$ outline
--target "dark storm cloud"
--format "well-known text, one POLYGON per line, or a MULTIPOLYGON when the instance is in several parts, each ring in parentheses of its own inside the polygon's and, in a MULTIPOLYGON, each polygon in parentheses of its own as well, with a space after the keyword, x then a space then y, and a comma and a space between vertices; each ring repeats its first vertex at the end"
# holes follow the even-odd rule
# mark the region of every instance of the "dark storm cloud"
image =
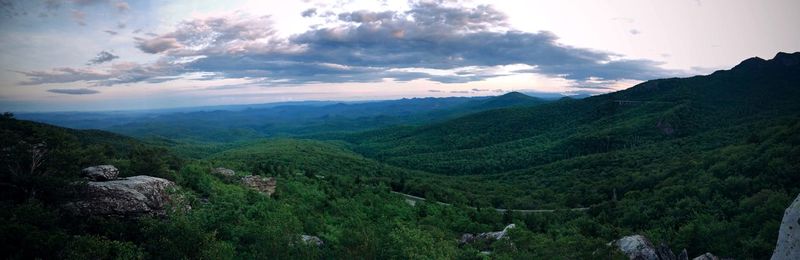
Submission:
POLYGON ((99 93, 99 91, 85 88, 80 88, 78 89, 51 89, 47 90, 48 92, 60 94, 77 95, 84 95, 95 94, 99 93))

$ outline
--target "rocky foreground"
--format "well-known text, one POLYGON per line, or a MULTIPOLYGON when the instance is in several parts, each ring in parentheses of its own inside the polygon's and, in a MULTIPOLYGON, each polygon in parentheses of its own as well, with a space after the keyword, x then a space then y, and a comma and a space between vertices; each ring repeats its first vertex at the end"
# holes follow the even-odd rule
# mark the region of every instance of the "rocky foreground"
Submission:
MULTIPOLYGON (((142 175, 123 178, 119 178, 119 170, 111 165, 99 165, 83 169, 82 176, 88 180, 80 198, 64 205, 64 209, 78 216, 119 216, 123 217, 154 216, 164 215, 168 204, 172 201, 171 191, 176 188, 175 183, 165 179, 142 175)), ((686 260, 690 259, 686 249, 676 254, 665 244, 655 245, 644 235, 630 235, 608 243, 632 260, 686 260)), ((800 259, 800 194, 786 210, 782 222, 772 260, 790 260, 800 259)), ((211 171, 222 176, 238 179, 242 185, 260 192, 268 196, 275 192, 276 180, 272 178, 248 175, 237 178, 233 169, 217 168, 211 171)), ((460 245, 478 243, 486 245, 509 236, 509 231, 515 227, 513 223, 501 231, 476 234, 464 234, 459 241, 460 245)), ((302 235, 301 242, 322 247, 324 242, 315 236, 302 235)), ((706 253, 693 258, 693 260, 718 260, 723 259, 711 253, 706 253)))
MULTIPOLYGON (((800 259, 800 195, 798 195, 791 205, 785 211, 779 231, 778 239, 771 260, 796 260, 800 259)), ((688 255, 685 249, 676 256, 666 244, 662 244, 656 247, 644 236, 640 235, 631 235, 611 242, 610 244, 616 247, 631 260, 689 260, 688 255)), ((694 260, 710 260, 733 259, 731 258, 721 258, 709 252, 691 259, 694 260)))
POLYGON ((118 178, 119 171, 116 167, 109 165, 101 165, 87 168, 82 171, 83 177, 89 180, 81 192, 80 199, 65 204, 64 208, 75 215, 86 216, 110 216, 133 217, 148 215, 164 215, 167 205, 171 200, 170 191, 176 187, 174 183, 166 179, 142 175, 123 178, 118 178))

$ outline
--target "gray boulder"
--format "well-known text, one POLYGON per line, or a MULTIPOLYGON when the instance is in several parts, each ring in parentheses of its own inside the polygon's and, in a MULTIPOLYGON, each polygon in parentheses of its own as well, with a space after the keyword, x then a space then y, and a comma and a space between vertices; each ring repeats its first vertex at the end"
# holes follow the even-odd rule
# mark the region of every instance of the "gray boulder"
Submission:
POLYGON ((771 260, 779 260, 800 259, 800 195, 798 195, 791 205, 786 209, 779 230, 778 239, 771 260))
POLYGON ((693 258, 693 260, 719 260, 720 258, 708 252, 704 254, 697 257, 693 258))
POLYGON ((117 178, 119 174, 119 170, 112 165, 100 165, 96 166, 92 166, 86 168, 81 171, 81 176, 91 181, 104 181, 113 180, 117 178))
POLYGON ((686 249, 683 249, 679 255, 677 257, 678 260, 688 260, 688 253, 686 249))
POLYGON ((612 244, 618 247, 621 252, 622 252, 632 260, 634 259, 639 260, 660 260, 656 250, 652 243, 645 237, 641 235, 634 235, 630 236, 627 236, 620 239, 612 242, 612 244))
POLYGON ((227 176, 230 177, 235 175, 235 171, 230 169, 219 167, 212 169, 211 173, 221 175, 223 176, 227 176))
POLYGON ((247 187, 255 190, 267 195, 267 196, 271 196, 275 192, 276 184, 277 180, 271 177, 266 177, 249 175, 242 177, 241 181, 243 185, 247 187))
POLYGON ((507 237, 509 230, 515 228, 515 224, 510 224, 501 231, 491 232, 486 232, 475 235, 467 233, 462 235, 461 239, 459 240, 460 244, 464 244, 473 243, 477 241, 488 243, 502 239, 507 237))
POLYGON ((305 235, 301 235, 301 240, 304 244, 309 245, 313 245, 319 247, 320 247, 324 246, 324 242, 318 237, 317 236, 305 235))
POLYGON ((169 191, 176 186, 174 183, 168 180, 155 177, 140 175, 111 181, 99 182, 88 182, 79 200, 68 203, 63 206, 66 210, 76 215, 85 216, 95 215, 129 217, 136 217, 144 215, 164 215, 166 207, 170 200, 169 191))
POLYGON ((656 253, 659 259, 662 260, 676 260, 678 259, 674 253, 668 245, 664 243, 662 243, 657 247, 656 248, 656 253))

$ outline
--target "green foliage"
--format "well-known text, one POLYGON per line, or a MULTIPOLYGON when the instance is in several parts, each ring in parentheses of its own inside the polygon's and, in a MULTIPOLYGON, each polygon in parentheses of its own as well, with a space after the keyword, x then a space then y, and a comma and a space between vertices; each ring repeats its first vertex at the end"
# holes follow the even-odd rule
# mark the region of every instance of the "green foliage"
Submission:
MULTIPOLYGON (((685 248, 694 256, 705 252, 747 259, 762 259, 770 256, 784 209, 800 191, 800 139, 800 72, 785 63, 743 64, 735 69, 693 78, 649 81, 627 90, 580 100, 563 100, 534 106, 514 95, 475 105, 490 108, 505 102, 532 106, 491 110, 429 125, 396 127, 357 133, 318 134, 318 129, 353 130, 352 121, 375 127, 371 119, 322 119, 291 131, 297 134, 316 133, 315 138, 332 140, 256 139, 275 126, 248 125, 238 130, 216 128, 217 117, 192 124, 203 124, 224 134, 214 144, 197 141, 209 137, 193 131, 182 141, 153 137, 146 143, 100 131, 69 130, 15 119, 9 113, 0 118, 0 186, 0 250, 3 258, 238 259, 278 258, 327 259, 618 259, 623 257, 606 243, 629 234, 644 234, 656 244, 667 243, 677 251, 685 248), (73 196, 72 189, 82 166, 113 162, 125 176, 143 174, 173 179, 179 186, 169 215, 162 218, 121 219, 101 216, 78 218, 62 213, 58 205, 73 196), (242 186, 238 178, 249 173, 277 178, 277 191, 270 197, 242 186), (502 230, 509 223, 517 224, 505 240, 459 245, 461 234, 502 230), (553 212, 524 213, 513 211, 501 214, 495 209, 558 209, 553 212), (211 175, 213 166, 237 170, 235 177, 211 175), (423 197, 412 205, 390 190, 423 197), (318 236, 325 244, 319 246, 301 241, 302 235, 318 236), (586 211, 562 210, 588 206, 586 211)), ((180 134, 188 125, 176 123, 173 134, 180 134)), ((238 116, 253 116, 246 110, 238 116)))
POLYGON ((144 254, 140 248, 130 242, 125 242, 110 240, 101 237, 89 236, 74 236, 66 246, 63 254, 59 256, 65 259, 144 259, 144 254))

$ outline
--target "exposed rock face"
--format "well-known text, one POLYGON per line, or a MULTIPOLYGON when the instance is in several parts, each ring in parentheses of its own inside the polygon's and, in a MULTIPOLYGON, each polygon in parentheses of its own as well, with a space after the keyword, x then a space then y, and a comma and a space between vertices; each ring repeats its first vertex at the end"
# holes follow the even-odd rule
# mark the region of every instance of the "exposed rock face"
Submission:
POLYGON ((301 241, 307 245, 316 245, 314 246, 320 247, 324 246, 324 243, 319 237, 315 236, 305 235, 301 235, 301 241))
POLYGON ((673 252, 669 247, 669 246, 663 243, 661 243, 656 249, 656 253, 659 259, 664 260, 677 260, 677 258, 673 252))
POLYGON ((800 195, 798 195, 791 205, 786 209, 779 230, 778 240, 771 259, 776 260, 800 259, 800 195))
POLYGON ((103 181, 112 180, 117 178, 119 174, 119 170, 112 165, 100 165, 96 166, 88 167, 81 171, 81 175, 85 178, 91 181, 103 181))
POLYGON ((277 181, 271 177, 266 177, 249 175, 249 176, 242 177, 241 181, 245 186, 249 187, 269 196, 271 196, 275 191, 277 181))
POLYGON ((515 224, 510 224, 501 231, 480 233, 476 235, 471 234, 467 233, 468 234, 463 234, 460 240, 460 244, 466 244, 476 242, 478 241, 483 242, 490 242, 502 239, 508 236, 509 230, 515 228, 515 224))
POLYGON ((656 251, 656 250, 650 241, 645 237, 641 235, 633 235, 631 236, 627 236, 613 242, 619 249, 622 252, 632 260, 660 260, 656 251))
POLYGON ((710 253, 706 253, 697 257, 693 258, 693 260, 719 260, 720 258, 710 253))
POLYGON ((229 176, 227 177, 233 176, 235 175, 235 171, 230 169, 219 167, 212 169, 211 173, 225 176, 229 176))
POLYGON ((101 182, 88 182, 82 199, 66 204, 65 208, 74 214, 83 216, 94 215, 133 217, 145 215, 163 215, 165 212, 165 207, 170 200, 168 192, 170 188, 176 187, 174 183, 165 179, 155 177, 140 175, 116 180, 101 182))
POLYGON ((677 256, 677 260, 688 260, 688 253, 686 249, 683 249, 679 255, 677 256))
MULTIPOLYGON (((645 237, 641 235, 633 235, 624 237, 618 240, 612 241, 609 245, 617 246, 621 252, 622 252, 632 260, 688 260, 688 253, 686 249, 683 249, 677 257, 667 245, 663 243, 656 247, 645 237)), ((697 257, 693 258, 693 260, 716 260, 727 259, 725 258, 720 258, 710 253, 706 253, 697 257)))

